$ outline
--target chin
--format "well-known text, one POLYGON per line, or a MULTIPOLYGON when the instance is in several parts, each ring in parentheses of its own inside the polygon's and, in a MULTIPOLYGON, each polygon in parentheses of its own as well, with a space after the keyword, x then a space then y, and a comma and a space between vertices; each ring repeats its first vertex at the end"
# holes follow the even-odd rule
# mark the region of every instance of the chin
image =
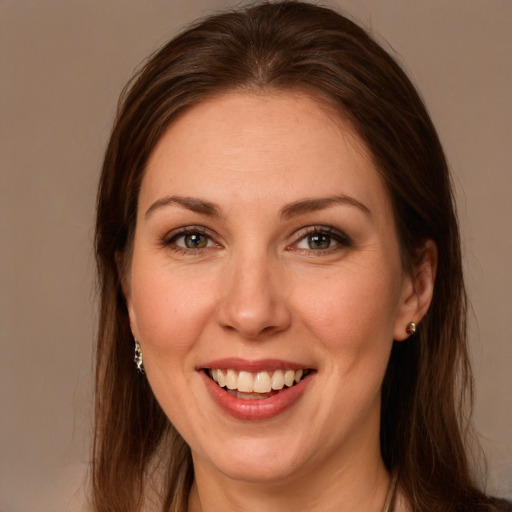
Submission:
MULTIPOLYGON (((307 458, 305 454, 296 452, 288 441, 274 440, 270 442, 265 442, 254 440, 242 440, 238 442, 232 442, 222 446, 226 447, 214 454, 201 457, 208 460, 208 464, 218 472, 233 480, 248 483, 265 483, 285 481, 297 473, 298 469, 304 467, 307 458)), ((193 454, 195 464, 196 466, 196 458, 193 454)))
POLYGON ((232 480, 246 483, 259 484, 263 484, 284 482, 293 477, 297 470, 297 465, 287 461, 270 459, 263 461, 242 461, 238 460, 234 461, 224 461, 221 465, 217 466, 217 470, 232 480))

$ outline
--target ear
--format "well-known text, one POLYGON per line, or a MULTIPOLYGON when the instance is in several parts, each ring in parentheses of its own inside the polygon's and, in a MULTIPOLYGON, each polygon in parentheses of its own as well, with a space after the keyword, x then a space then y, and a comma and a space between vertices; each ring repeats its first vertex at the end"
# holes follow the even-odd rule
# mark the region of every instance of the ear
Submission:
POLYGON ((129 271, 125 262, 124 255, 116 251, 115 259, 119 281, 120 281, 122 292, 125 299, 129 317, 130 327, 133 336, 137 341, 138 337, 137 327, 133 306, 129 271))
POLYGON ((438 260, 438 252, 437 247, 433 240, 428 239, 418 253, 417 261, 413 266, 410 273, 404 276, 401 297, 394 329, 394 340, 399 341, 403 341, 411 335, 406 330, 411 321, 418 325, 427 312, 433 296, 438 260))

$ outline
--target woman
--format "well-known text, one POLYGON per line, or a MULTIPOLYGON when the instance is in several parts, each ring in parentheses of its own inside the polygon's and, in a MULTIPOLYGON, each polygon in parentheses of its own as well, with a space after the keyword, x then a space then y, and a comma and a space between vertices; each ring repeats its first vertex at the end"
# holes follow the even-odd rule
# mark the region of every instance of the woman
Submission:
POLYGON ((348 510, 369 511, 498 510, 497 505, 474 486, 468 461, 465 407, 471 400, 471 378, 466 345, 465 321, 466 301, 462 275, 459 236, 447 166, 437 135, 416 91, 397 64, 359 26, 327 9, 295 2, 260 5, 211 17, 182 33, 151 58, 123 97, 105 159, 98 198, 96 247, 101 289, 101 312, 97 358, 97 397, 93 487, 95 510, 137 511, 143 506, 166 511, 250 510, 348 510))

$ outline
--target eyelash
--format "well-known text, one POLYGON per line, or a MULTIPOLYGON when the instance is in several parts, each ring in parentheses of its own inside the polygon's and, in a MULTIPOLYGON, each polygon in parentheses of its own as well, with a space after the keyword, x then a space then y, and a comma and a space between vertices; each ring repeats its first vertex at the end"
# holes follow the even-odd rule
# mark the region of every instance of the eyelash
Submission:
MULTIPOLYGON (((162 245, 178 253, 188 255, 198 255, 202 253, 206 250, 212 249, 212 247, 196 248, 192 248, 182 247, 176 244, 177 240, 192 235, 200 235, 207 238, 207 243, 213 242, 212 234, 205 228, 201 226, 189 226, 173 232, 164 238, 162 242, 162 245)), ((220 246, 214 242, 216 247, 220 246)))
POLYGON ((297 251, 305 252, 319 256, 330 254, 343 248, 351 247, 353 244, 352 240, 344 233, 331 227, 325 226, 313 226, 304 228, 298 232, 296 241, 288 246, 289 249, 297 251), (316 236, 325 236, 329 238, 331 243, 333 239, 336 245, 323 249, 313 249, 299 248, 298 245, 309 238, 316 236))
MULTIPOLYGON (((353 244, 352 240, 344 233, 331 227, 325 226, 311 226, 299 230, 296 234, 296 240, 286 247, 289 250, 297 251, 316 255, 318 256, 330 254, 344 247, 351 247, 353 244), (309 249, 297 247, 300 243, 308 238, 315 236, 324 236, 328 237, 330 242, 334 239, 335 245, 324 249, 309 249)), ((198 255, 207 250, 221 247, 213 239, 211 232, 202 226, 189 226, 171 233, 162 240, 162 245, 178 253, 188 255, 198 255), (213 241, 214 247, 210 246, 195 248, 189 248, 180 246, 176 243, 179 239, 191 235, 200 235, 207 238, 207 244, 213 241)))

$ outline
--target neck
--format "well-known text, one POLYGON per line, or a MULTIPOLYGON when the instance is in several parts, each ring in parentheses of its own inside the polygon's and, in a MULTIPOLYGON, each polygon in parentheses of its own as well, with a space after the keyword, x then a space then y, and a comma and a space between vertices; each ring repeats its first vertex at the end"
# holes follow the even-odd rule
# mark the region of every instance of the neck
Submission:
POLYGON ((285 512, 309 511, 322 512, 382 512, 387 496, 390 483, 390 477, 377 451, 370 455, 355 457, 340 467, 338 460, 324 462, 321 467, 308 468, 279 482, 247 482, 234 480, 219 473, 202 461, 194 457, 195 479, 189 499, 189 512, 214 512, 220 510, 224 512, 254 512, 263 510, 285 512))

